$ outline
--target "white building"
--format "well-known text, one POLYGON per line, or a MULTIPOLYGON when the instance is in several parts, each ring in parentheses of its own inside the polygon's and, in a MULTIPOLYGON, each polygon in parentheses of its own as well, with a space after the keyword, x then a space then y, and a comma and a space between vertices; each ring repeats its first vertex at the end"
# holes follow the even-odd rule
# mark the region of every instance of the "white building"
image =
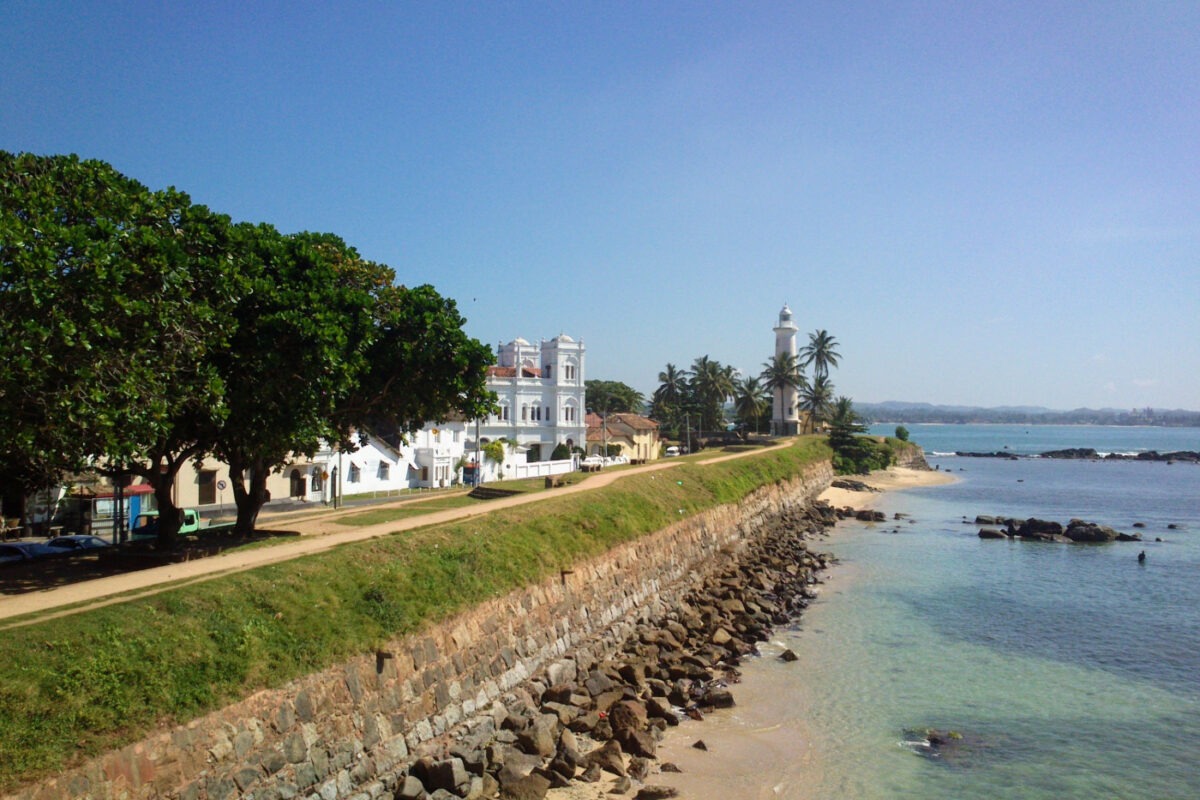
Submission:
MULTIPOLYGON (((789 386, 775 389, 773 393, 772 425, 772 435, 795 435, 799 432, 800 414, 798 393, 795 388, 789 386)), ((791 310, 786 303, 780 311, 778 325, 774 328, 775 336, 775 355, 787 354, 798 358, 798 327, 794 321, 791 310)))
POLYGON ((464 426, 469 456, 477 445, 503 438, 516 442, 526 462, 549 461, 557 445, 583 448, 586 442, 585 401, 585 348, 582 342, 561 334, 536 346, 521 338, 497 346, 497 364, 489 369, 487 388, 498 396, 499 412, 483 420, 449 424, 464 426))

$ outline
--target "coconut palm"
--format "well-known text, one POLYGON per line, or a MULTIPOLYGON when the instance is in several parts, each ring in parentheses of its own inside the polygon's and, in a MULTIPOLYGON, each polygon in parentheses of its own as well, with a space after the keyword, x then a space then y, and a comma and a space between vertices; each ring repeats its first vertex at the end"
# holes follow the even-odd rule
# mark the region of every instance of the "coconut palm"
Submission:
POLYGON ((789 353, 778 353, 762 365, 764 369, 760 376, 765 388, 773 393, 778 400, 776 404, 780 414, 776 428, 779 433, 784 433, 786 420, 792 409, 786 408, 783 399, 787 390, 800 391, 808 383, 797 356, 789 353))
POLYGON ((841 357, 837 350, 838 344, 835 338, 826 331, 822 329, 809 334, 809 344, 802 348, 800 352, 800 359, 803 366, 812 366, 814 376, 827 376, 830 367, 837 367, 841 357))
POLYGON ((833 402, 833 384, 826 375, 819 375, 800 390, 800 408, 806 413, 810 432, 815 432, 818 425, 829 418, 831 406, 833 402))
POLYGON ((735 410, 740 420, 746 422, 753 419, 755 435, 759 432, 759 421, 770 405, 770 391, 761 383, 759 378, 755 376, 749 376, 738 382, 735 388, 734 398, 735 410))
POLYGON ((674 364, 668 363, 665 370, 658 374, 659 385, 652 396, 651 417, 660 423, 660 429, 665 433, 669 431, 678 439, 680 432, 688 389, 688 377, 686 371, 678 369, 674 364))
POLYGON ((722 408, 726 400, 734 393, 737 370, 731 367, 726 367, 705 355, 694 360, 690 375, 690 386, 700 409, 701 421, 699 428, 703 429, 702 423, 706 418, 715 430, 719 428, 723 417, 722 408))

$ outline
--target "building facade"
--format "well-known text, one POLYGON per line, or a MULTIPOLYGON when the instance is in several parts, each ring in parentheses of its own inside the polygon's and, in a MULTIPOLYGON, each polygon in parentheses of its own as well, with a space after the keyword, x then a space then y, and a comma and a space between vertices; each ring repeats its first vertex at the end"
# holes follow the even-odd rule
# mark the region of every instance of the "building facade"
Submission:
MULTIPOLYGON (((800 431, 800 414, 798 393, 794 387, 786 386, 774 390, 771 426, 773 435, 797 435, 800 431)), ((789 306, 785 303, 780 312, 778 323, 774 329, 775 337, 775 355, 789 355, 798 358, 798 329, 789 306)))
POLYGON ((570 449, 585 447, 587 429, 585 419, 585 346, 564 333, 536 346, 521 338, 497 346, 497 364, 489 369, 487 388, 498 396, 498 413, 477 421, 451 422, 451 426, 463 426, 469 454, 483 444, 503 438, 515 443, 527 462, 549 461, 556 447, 561 444, 570 449))

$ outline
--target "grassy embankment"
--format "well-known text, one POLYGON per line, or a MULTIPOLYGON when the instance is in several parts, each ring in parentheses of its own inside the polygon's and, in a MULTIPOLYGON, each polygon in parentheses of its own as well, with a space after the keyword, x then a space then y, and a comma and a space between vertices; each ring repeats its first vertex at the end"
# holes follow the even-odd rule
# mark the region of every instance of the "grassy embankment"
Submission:
POLYGON ((157 725, 188 720, 251 694, 370 651, 396 636, 408 634, 479 602, 539 580, 577 561, 662 528, 684 515, 741 499, 756 488, 790 477, 831 453, 817 437, 806 437, 793 446, 768 448, 759 454, 712 465, 683 464, 664 472, 634 475, 597 491, 560 497, 475 518, 342 546, 326 553, 210 580, 122 603, 4 631, 0 649, 0 791, 58 771, 82 759, 142 738, 157 725))

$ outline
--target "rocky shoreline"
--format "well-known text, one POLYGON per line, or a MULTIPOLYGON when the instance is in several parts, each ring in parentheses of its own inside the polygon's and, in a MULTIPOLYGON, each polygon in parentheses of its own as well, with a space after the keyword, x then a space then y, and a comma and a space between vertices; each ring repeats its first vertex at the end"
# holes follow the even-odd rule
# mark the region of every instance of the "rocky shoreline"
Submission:
POLYGON ((539 800, 553 789, 591 785, 611 793, 629 794, 642 800, 677 796, 674 788, 652 782, 655 773, 679 771, 672 763, 656 761, 657 748, 665 730, 686 718, 701 720, 710 710, 735 705, 731 687, 739 681, 738 666, 745 657, 757 654, 757 644, 766 641, 774 627, 794 622, 815 595, 818 573, 829 564, 826 556, 809 551, 808 540, 830 528, 842 514, 819 502, 805 510, 782 515, 739 553, 729 553, 730 563, 699 580, 680 602, 659 618, 642 622, 613 658, 597 663, 579 663, 569 658, 550 664, 541 674, 509 694, 465 728, 425 745, 418 759, 397 776, 393 796, 399 800, 449 800, 456 798, 500 797, 515 800, 539 800))

